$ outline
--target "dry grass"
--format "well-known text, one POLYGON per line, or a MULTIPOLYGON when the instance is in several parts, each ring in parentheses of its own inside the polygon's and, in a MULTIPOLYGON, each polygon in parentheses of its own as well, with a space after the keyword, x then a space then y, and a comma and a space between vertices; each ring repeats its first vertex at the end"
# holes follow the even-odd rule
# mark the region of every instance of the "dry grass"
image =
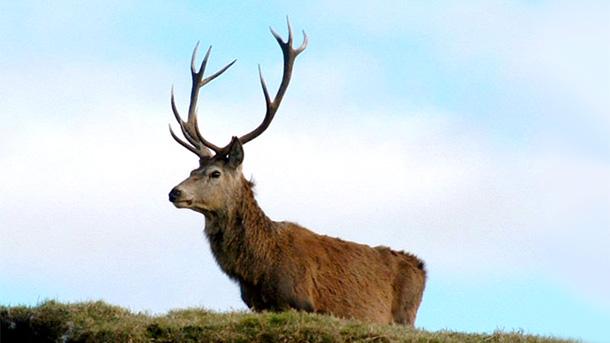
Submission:
POLYGON ((219 313, 198 309, 175 310, 161 316, 153 316, 143 313, 133 313, 125 309, 102 302, 91 302, 71 304, 64 304, 53 301, 49 301, 34 307, 0 307, 0 343, 13 342, 278 342, 529 342, 569 342, 564 340, 527 335, 518 332, 510 333, 496 332, 492 334, 470 334, 444 331, 434 332, 409 329, 403 326, 393 325, 375 325, 354 321, 337 319, 333 317, 292 311, 280 313, 267 313, 257 314, 244 312, 230 313, 219 313))

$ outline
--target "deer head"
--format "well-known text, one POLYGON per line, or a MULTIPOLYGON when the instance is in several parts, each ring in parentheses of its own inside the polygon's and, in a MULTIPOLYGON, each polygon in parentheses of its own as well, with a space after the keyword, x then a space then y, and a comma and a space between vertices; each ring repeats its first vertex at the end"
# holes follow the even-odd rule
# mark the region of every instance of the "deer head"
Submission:
POLYGON ((271 28, 271 32, 277 41, 282 51, 284 60, 282 80, 275 97, 271 99, 259 65, 259 75, 266 105, 266 112, 262 123, 252 131, 240 137, 233 137, 228 145, 220 147, 206 140, 200 132, 197 122, 197 101, 200 88, 218 77, 234 64, 235 60, 231 62, 212 75, 204 78, 205 69, 210 55, 211 46, 207 51, 198 72, 195 65, 198 43, 193 52, 191 63, 192 85, 188 115, 186 123, 182 120, 175 103, 173 88, 171 94, 171 107, 186 141, 179 138, 173 131, 170 124, 170 133, 175 140, 184 147, 199 157, 199 167, 191 172, 190 176, 170 191, 169 199, 177 208, 188 208, 205 214, 213 213, 226 208, 239 196, 239 192, 245 180, 241 171, 241 166, 244 156, 243 145, 259 136, 268 128, 278 109, 289 84, 295 59, 306 48, 308 40, 305 32, 302 45, 295 50, 292 45, 293 38, 291 28, 288 21, 288 39, 285 43, 280 36, 271 28))

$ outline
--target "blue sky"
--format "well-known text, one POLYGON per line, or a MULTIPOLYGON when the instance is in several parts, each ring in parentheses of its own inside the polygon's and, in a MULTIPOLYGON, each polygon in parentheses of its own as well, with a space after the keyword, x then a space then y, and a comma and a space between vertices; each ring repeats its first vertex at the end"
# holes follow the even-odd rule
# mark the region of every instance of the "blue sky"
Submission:
POLYGON ((101 299, 137 310, 163 311, 175 307, 202 306, 219 310, 244 309, 236 286, 217 268, 202 233, 203 218, 195 213, 174 209, 165 194, 196 165, 196 159, 170 139, 166 124, 172 121, 169 99, 170 86, 175 86, 179 106, 186 107, 190 81, 188 62, 195 42, 212 46, 211 70, 237 57, 238 64, 201 92, 200 126, 219 145, 257 125, 265 108, 257 77, 259 63, 271 88, 276 87, 281 73, 281 53, 268 31, 268 25, 285 34, 284 17, 289 14, 295 31, 306 30, 311 44, 297 62, 292 83, 275 121, 265 135, 246 146, 245 174, 256 178, 259 203, 273 219, 297 221, 317 232, 373 245, 381 244, 414 252, 427 261, 430 279, 416 325, 423 328, 467 331, 522 330, 528 333, 577 337, 594 342, 610 341, 606 327, 610 320, 610 67, 610 7, 606 2, 580 1, 451 2, 367 1, 249 2, 63 1, 52 2, 26 1, 0 4, 0 117, 0 178, 0 304, 34 304, 49 297, 69 301, 101 299))

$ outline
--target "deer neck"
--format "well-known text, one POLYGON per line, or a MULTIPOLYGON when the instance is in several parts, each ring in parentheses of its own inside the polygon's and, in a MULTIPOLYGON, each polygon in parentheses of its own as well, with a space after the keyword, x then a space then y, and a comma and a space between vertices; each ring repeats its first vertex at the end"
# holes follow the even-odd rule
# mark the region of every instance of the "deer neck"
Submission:
POLYGON ((274 237, 276 233, 275 223, 269 219, 258 205, 249 182, 243 179, 243 185, 239 193, 233 196, 234 201, 225 209, 212 213, 205 213, 206 220, 205 233, 210 243, 212 252, 223 271, 233 278, 239 281, 247 281, 254 284, 258 284, 259 278, 265 273, 260 270, 264 265, 266 270, 272 261, 274 254, 277 250, 277 244, 274 237))

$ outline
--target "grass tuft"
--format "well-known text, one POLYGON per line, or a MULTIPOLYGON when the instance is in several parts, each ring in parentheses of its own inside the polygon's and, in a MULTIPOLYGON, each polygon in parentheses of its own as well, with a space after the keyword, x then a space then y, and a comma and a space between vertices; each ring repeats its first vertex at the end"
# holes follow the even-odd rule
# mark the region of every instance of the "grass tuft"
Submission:
POLYGON ((206 342, 316 342, 320 343, 347 342, 513 342, 535 343, 570 342, 553 338, 528 335, 518 332, 507 333, 498 331, 490 334, 475 334, 446 331, 431 332, 408 328, 398 325, 379 325, 340 319, 329 316, 292 311, 277 313, 262 313, 258 314, 246 312, 218 313, 196 308, 169 311, 166 315, 153 316, 143 313, 137 313, 99 301, 69 304, 48 301, 34 307, 0 307, 0 342, 206 342))

